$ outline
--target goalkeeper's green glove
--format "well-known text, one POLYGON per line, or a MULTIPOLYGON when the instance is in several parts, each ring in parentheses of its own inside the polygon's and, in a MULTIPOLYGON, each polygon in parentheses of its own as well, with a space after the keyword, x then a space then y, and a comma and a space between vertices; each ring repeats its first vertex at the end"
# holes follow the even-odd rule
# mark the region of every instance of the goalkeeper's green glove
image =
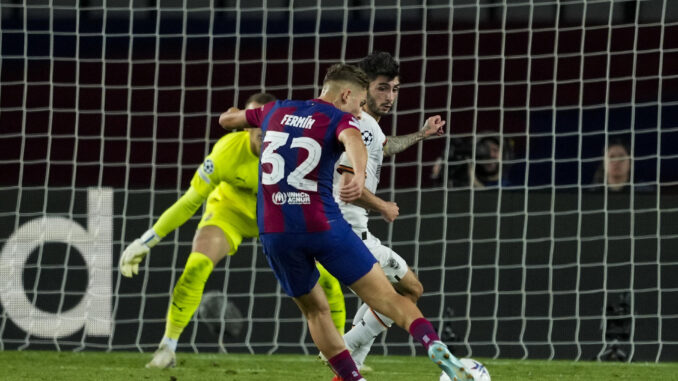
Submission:
POLYGON ((149 252, 151 248, 155 246, 161 239, 155 232, 153 229, 149 229, 140 238, 133 241, 123 252, 120 258, 119 266, 121 274, 126 277, 132 277, 134 275, 138 274, 139 264, 149 252))

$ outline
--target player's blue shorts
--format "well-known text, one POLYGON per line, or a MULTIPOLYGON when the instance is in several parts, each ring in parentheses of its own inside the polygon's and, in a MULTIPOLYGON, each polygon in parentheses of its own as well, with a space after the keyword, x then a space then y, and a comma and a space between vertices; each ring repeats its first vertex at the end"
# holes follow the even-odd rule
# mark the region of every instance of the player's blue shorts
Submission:
POLYGON ((330 222, 331 229, 325 232, 303 233, 267 233, 259 235, 267 259, 283 289, 289 296, 296 297, 309 293, 318 280, 319 274, 315 263, 316 259, 334 276, 345 285, 350 285, 368 273, 376 262, 375 258, 345 220, 341 219, 330 222))

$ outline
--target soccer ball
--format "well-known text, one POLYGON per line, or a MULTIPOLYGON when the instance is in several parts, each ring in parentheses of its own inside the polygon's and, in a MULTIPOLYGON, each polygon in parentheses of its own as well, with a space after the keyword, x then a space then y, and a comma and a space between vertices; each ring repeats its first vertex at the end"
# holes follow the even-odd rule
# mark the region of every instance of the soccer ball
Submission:
MULTIPOLYGON (((468 358, 459 359, 464 366, 465 370, 473 376, 473 381, 491 381, 490 375, 486 367, 481 363, 475 360, 468 358)), ((442 381, 452 381, 447 374, 442 371, 439 380, 442 381)), ((459 381, 465 381, 464 379, 459 381)))
POLYGON ((243 330, 245 324, 242 313, 232 301, 228 301, 226 295, 217 291, 208 291, 203 296, 198 311, 199 318, 208 328, 211 333, 218 336, 221 331, 222 323, 224 328, 224 334, 228 337, 235 338, 239 336, 243 330))

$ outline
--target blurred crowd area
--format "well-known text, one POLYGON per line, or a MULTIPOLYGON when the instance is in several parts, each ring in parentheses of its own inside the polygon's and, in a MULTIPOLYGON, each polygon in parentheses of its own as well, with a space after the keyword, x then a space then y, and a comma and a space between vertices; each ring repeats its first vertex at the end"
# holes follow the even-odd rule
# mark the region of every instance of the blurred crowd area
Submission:
POLYGON ((674 188, 678 180, 678 6, 669 0, 596 2, 523 2, 512 4, 490 1, 429 1, 424 5, 385 1, 294 1, 294 8, 289 1, 163 1, 91 0, 80 2, 65 0, 52 2, 5 1, 2 8, 1 85, 0 181, 3 185, 42 186, 90 186, 186 188, 196 167, 222 132, 216 122, 218 115, 232 105, 240 106, 250 94, 266 90, 279 98, 309 99, 317 96, 324 70, 337 61, 354 62, 374 50, 390 51, 400 60, 402 89, 394 113, 380 122, 387 136, 416 132, 428 116, 439 114, 447 121, 445 137, 425 141, 420 149, 406 150, 384 165, 382 183, 402 187, 476 187, 485 186, 593 188, 618 181, 644 189, 674 188))

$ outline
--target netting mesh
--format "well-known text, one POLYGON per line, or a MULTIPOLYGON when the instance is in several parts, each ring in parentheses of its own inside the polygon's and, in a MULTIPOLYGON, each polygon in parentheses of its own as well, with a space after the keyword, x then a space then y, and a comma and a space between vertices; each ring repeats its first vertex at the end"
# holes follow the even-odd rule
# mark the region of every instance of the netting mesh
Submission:
MULTIPOLYGON (((354 62, 374 50, 390 51, 400 62, 402 89, 395 111, 380 123, 387 136, 417 132, 427 116, 439 114, 447 121, 446 136, 420 144, 384 162, 379 195, 399 203, 402 213, 394 225, 372 218, 373 232, 400 253, 417 272, 426 290, 419 306, 460 355, 588 359, 620 350, 629 358, 652 360, 675 359, 678 342, 675 269, 676 216, 675 188, 678 178, 678 9, 671 1, 527 1, 503 3, 491 1, 197 1, 62 0, 22 2, 3 0, 1 17, 0 158, 0 348, 153 349, 162 334, 168 298, 190 251, 195 218, 152 250, 140 277, 122 280, 115 266, 123 247, 141 234, 179 196, 214 141, 224 133, 215 123, 219 113, 262 90, 283 98, 305 99, 317 96, 325 69, 338 61, 354 62), (628 184, 619 192, 608 191, 608 180, 595 179, 609 144, 621 142, 630 157, 628 184), (488 175, 486 145, 488 137, 501 147, 498 178, 488 175), (473 185, 474 173, 489 187, 473 185), (56 320, 64 329, 49 329, 56 320)), ((214 270, 206 289, 225 294, 243 313, 244 329, 237 335, 224 335, 226 323, 216 333, 196 318, 182 336, 179 349, 264 352, 310 351, 313 347, 296 307, 282 295, 256 243, 250 242, 214 270)), ((416 348, 404 331, 392 330, 375 345, 377 353, 416 353, 416 348)), ((359 302, 348 292, 349 316, 359 302)))

